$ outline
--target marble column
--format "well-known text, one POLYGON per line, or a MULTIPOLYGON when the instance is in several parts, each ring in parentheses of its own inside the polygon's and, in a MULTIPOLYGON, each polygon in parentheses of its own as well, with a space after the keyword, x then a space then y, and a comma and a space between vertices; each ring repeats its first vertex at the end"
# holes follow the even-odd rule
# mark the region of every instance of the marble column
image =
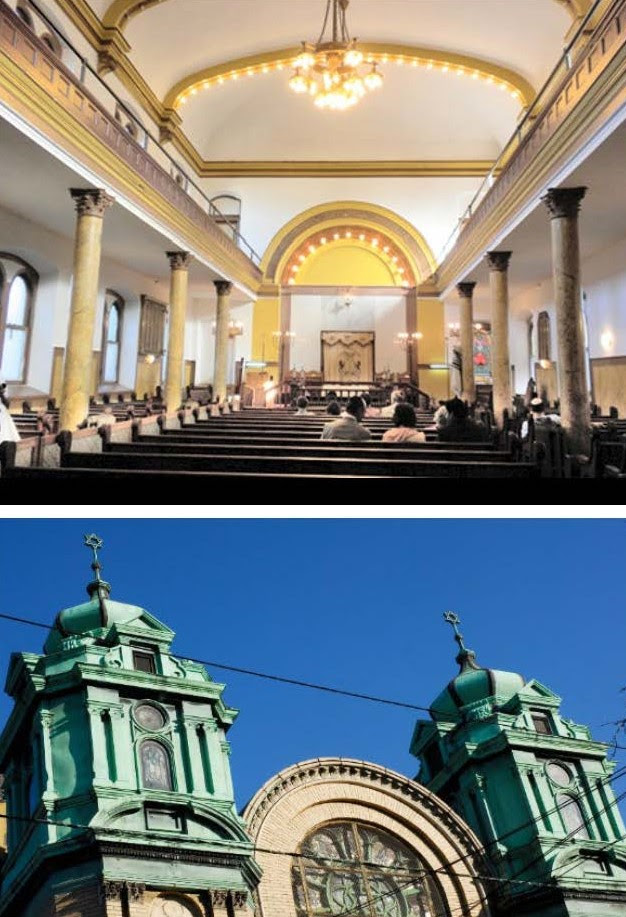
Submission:
POLYGON ((476 282, 462 282, 457 284, 457 290, 459 294, 460 310, 460 337, 462 357, 462 378, 463 398, 471 404, 475 401, 476 395, 474 376, 473 352, 474 348, 473 305, 473 292, 476 282))
POLYGON ((189 252, 181 251, 166 252, 170 264, 169 325, 167 371, 165 386, 165 400, 168 414, 173 414, 180 408, 182 393, 184 340, 187 302, 188 278, 188 270, 192 257, 189 252))
POLYGON ((508 295, 508 266, 511 255, 510 251, 493 251, 486 254, 490 273, 491 307, 493 399, 494 417, 498 427, 503 428, 503 412, 506 408, 510 413, 512 404, 509 346, 508 295))
POLYGON ((229 298, 232 288, 232 283, 223 280, 214 281, 217 293, 216 327, 215 342, 215 359, 213 393, 213 398, 219 398, 221 403, 226 399, 227 389, 228 348, 229 344, 229 298))
POLYGON ((77 215, 74 250, 72 293, 59 423, 59 430, 74 430, 87 417, 90 394, 94 327, 96 313, 101 252, 101 241, 104 212, 115 200, 102 189, 70 189, 70 193, 75 202, 77 215))
POLYGON ((568 438, 569 449, 574 453, 588 453, 590 445, 590 404, 585 367, 584 337, 580 282, 580 264, 578 218, 580 203, 587 189, 583 187, 549 189, 544 199, 551 216, 552 253, 558 348, 557 370, 558 374, 561 419, 568 438))

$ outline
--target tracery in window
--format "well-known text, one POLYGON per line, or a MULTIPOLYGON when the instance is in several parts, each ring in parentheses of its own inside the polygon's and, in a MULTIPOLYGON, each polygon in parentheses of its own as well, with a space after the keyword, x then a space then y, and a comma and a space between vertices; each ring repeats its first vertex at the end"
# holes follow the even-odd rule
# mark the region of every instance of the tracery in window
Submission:
POLYGON ((33 303, 38 277, 33 268, 16 256, 8 254, 0 254, 0 374, 8 382, 24 382, 26 375, 28 350, 33 303))
POLYGON ((142 785, 147 789, 169 790, 173 789, 170 761, 167 751, 161 743, 151 740, 145 740, 140 747, 140 756, 142 779, 142 785))
POLYGON ((124 302, 123 298, 110 289, 106 291, 103 325, 102 361, 101 378, 102 383, 117 383, 119 379, 119 369, 122 321, 124 302))
POLYGON ((424 866, 414 852, 399 839, 378 828, 356 822, 343 821, 330 824, 315 830, 301 846, 300 852, 312 858, 299 857, 292 866, 292 881, 297 917, 312 917, 356 913, 361 917, 429 917, 446 914, 442 897, 434 880, 424 873, 424 866))

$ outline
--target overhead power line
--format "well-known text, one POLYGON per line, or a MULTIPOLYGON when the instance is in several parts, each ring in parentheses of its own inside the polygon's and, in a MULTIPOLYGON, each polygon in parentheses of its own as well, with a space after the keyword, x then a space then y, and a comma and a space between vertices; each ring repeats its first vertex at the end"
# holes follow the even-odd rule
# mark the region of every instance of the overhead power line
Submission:
MULTIPOLYGON (((435 708, 369 694, 311 682, 218 662, 182 655, 177 658, 187 659, 192 662, 212 668, 225 670, 283 684, 306 688, 335 695, 421 712, 440 714, 445 716, 449 720, 462 721, 462 717, 448 712, 437 711, 435 708)), ((30 619, 4 613, 0 613, 0 619, 3 619, 36 627, 51 630, 54 625, 30 619)), ((626 750, 626 746, 622 746, 611 742, 603 743, 613 747, 626 750)))

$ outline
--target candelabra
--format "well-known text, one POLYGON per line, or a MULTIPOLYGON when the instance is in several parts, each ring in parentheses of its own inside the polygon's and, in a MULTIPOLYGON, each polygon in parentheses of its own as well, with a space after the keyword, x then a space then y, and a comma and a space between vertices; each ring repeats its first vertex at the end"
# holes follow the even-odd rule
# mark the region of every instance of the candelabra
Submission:
POLYGON ((405 351, 407 355, 407 369, 410 380, 416 384, 418 381, 418 343, 423 337, 422 332, 400 332, 396 334, 395 343, 405 351))
MULTIPOLYGON (((239 321, 230 320, 228 323, 228 334, 229 338, 233 338, 242 334, 243 334, 244 328, 243 322, 239 321)), ((216 332, 217 323, 213 321, 212 326, 212 331, 214 335, 216 332)))

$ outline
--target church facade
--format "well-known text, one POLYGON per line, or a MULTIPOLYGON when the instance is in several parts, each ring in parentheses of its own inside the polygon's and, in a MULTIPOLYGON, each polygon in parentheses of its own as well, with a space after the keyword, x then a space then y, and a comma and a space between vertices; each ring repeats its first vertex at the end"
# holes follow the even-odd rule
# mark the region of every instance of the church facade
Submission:
POLYGON ((284 769, 259 789, 240 815, 235 809, 227 733, 238 714, 224 700, 224 685, 214 682, 203 666, 172 654, 173 631, 143 608, 111 599, 97 556, 100 540, 87 536, 95 557, 87 601, 58 613, 41 654, 13 653, 5 685, 15 704, 0 737, 0 771, 3 775, 7 837, 0 870, 0 917, 268 917, 584 917, 620 917, 626 906, 626 834, 613 792, 606 746, 593 740, 588 729, 559 716, 559 697, 536 681, 480 666, 458 632, 458 619, 449 612, 459 645, 459 672, 432 704, 430 719, 417 722, 410 748, 421 764, 414 780, 374 763, 345 758, 316 758, 284 769))

